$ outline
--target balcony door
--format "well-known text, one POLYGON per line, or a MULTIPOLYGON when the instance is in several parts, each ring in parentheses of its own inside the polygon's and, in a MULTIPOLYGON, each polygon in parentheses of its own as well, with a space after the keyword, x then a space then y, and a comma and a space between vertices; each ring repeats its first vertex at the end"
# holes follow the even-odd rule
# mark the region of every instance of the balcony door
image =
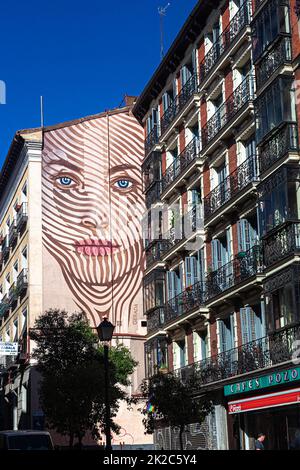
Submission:
POLYGON ((240 219, 238 222, 238 247, 239 253, 245 252, 249 251, 252 247, 256 245, 257 241, 257 229, 253 226, 255 225, 251 223, 246 219, 240 219))
POLYGON ((219 329, 219 349, 220 353, 224 353, 231 350, 235 347, 235 342, 234 319, 234 314, 231 314, 230 316, 225 319, 220 320, 218 321, 219 329))
POLYGON ((266 333, 265 317, 263 305, 263 302, 262 305, 259 304, 253 307, 249 306, 240 309, 240 317, 241 325, 242 341, 243 345, 250 343, 254 341, 259 340, 264 337, 266 333))

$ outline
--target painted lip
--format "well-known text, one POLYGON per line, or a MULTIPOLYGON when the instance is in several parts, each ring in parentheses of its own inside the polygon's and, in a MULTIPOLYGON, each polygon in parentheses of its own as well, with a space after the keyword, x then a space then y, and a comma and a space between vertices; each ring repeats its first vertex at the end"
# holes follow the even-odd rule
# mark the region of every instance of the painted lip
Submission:
POLYGON ((84 240, 75 242, 75 246, 77 253, 86 255, 87 256, 105 256, 113 253, 119 249, 120 245, 107 240, 91 239, 84 240))

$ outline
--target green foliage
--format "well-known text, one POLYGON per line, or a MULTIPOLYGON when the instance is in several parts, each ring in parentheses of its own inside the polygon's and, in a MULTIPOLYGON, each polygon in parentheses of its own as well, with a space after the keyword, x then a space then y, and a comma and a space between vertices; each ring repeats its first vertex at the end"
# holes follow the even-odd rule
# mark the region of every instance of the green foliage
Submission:
POLYGON ((183 448, 182 435, 186 425, 195 422, 202 423, 205 418, 212 410, 212 404, 208 401, 200 397, 195 396, 193 392, 197 389, 197 380, 196 376, 190 378, 190 380, 184 383, 179 378, 172 374, 166 374, 158 373, 148 380, 144 380, 142 387, 142 392, 143 396, 154 408, 154 412, 149 412, 145 407, 142 411, 144 415, 143 423, 147 434, 152 434, 159 423, 164 426, 179 427, 181 448, 183 448))
MULTIPOLYGON (((98 346, 98 337, 90 326, 85 315, 81 313, 70 315, 65 311, 52 309, 47 311, 36 320, 34 328, 30 332, 31 339, 35 341, 36 345, 33 356, 37 361, 37 370, 41 373, 40 394, 40 402, 46 416, 48 426, 61 434, 70 436, 70 445, 72 445, 74 436, 77 436, 80 442, 86 432, 90 431, 95 437, 99 437, 99 431, 104 429, 105 410, 104 395, 104 361, 103 348, 98 346)), ((132 358, 129 350, 121 344, 116 347, 110 348, 109 359, 109 393, 111 409, 111 427, 113 431, 118 432, 118 425, 113 422, 119 407, 119 401, 127 398, 124 386, 130 383, 128 376, 133 372, 137 364, 132 358)))

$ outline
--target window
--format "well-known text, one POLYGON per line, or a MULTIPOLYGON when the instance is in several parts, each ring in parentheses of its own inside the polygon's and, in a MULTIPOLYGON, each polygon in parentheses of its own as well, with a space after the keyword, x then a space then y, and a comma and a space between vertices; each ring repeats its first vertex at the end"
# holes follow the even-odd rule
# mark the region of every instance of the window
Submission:
POLYGON ((13 324, 13 340, 14 342, 18 342, 18 320, 15 320, 13 324))
POLYGON ((212 267, 214 272, 226 264, 230 261, 231 253, 231 246, 230 248, 231 242, 230 229, 227 229, 225 236, 212 240, 212 267))
POLYGON ((13 282, 16 282, 17 280, 18 275, 19 271, 19 264, 18 260, 14 263, 13 268, 13 282))
POLYGON ((187 366, 186 365, 186 361, 187 357, 186 350, 186 343, 185 338, 181 340, 175 341, 173 344, 173 357, 174 369, 176 369, 187 366))
POLYGON ((182 265, 180 265, 177 269, 169 272, 167 272, 167 284, 168 300, 171 300, 182 292, 183 278, 182 265))
POLYGON ((165 302, 164 290, 165 288, 165 276, 164 272, 158 271, 150 275, 144 279, 144 291, 143 289, 144 297, 144 311, 146 312, 156 307, 163 306, 165 302))
POLYGON ((219 332, 219 347, 220 353, 222 353, 230 350, 234 348, 235 347, 235 343, 234 320, 234 314, 231 314, 228 318, 220 320, 218 320, 219 332))
POLYGON ((5 278, 5 293, 7 294, 9 290, 11 283, 11 281, 10 274, 8 273, 5 278))
POLYGON ((26 181, 22 188, 21 193, 21 202, 24 203, 22 202, 27 202, 27 181, 26 181))
POLYGON ((257 230, 254 224, 254 220, 250 222, 246 219, 242 219, 238 221, 238 251, 241 252, 245 252, 249 250, 254 246, 256 245, 257 241, 257 230))
POLYGON ((268 308, 268 327, 270 331, 276 330, 292 324, 298 321, 298 309, 293 307, 295 304, 294 299, 294 287, 292 283, 288 283, 288 284, 279 289, 271 294, 267 302, 268 308))
POLYGON ((201 360, 205 360, 208 356, 208 337, 207 330, 202 330, 200 331, 194 331, 193 334, 194 356, 194 361, 196 362, 201 360))
POLYGON ((296 114, 294 90, 294 86, 292 80, 288 78, 283 78, 281 77, 274 81, 272 85, 257 99, 256 113, 257 123, 257 141, 260 142, 269 132, 280 124, 285 121, 296 121, 296 114))
POLYGON ((259 14, 253 23, 252 32, 253 60, 257 61, 258 59, 272 42, 276 39, 279 34, 285 34, 290 33, 289 16, 289 12, 287 2, 284 0, 273 0, 268 2, 263 10, 259 14))
POLYGON ((262 301, 262 304, 257 305, 253 307, 247 306, 240 309, 241 330, 242 336, 242 343, 244 344, 260 339, 265 336, 266 333, 264 309, 264 305, 262 301))
POLYGON ((22 251, 21 257, 22 263, 22 269, 27 269, 28 265, 28 260, 27 245, 22 251))

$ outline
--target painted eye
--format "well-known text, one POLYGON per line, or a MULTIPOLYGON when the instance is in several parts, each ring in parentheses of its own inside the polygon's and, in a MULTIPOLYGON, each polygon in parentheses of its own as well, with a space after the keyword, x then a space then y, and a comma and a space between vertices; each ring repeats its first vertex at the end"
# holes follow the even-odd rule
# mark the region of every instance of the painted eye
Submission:
POLYGON ((74 184, 74 179, 73 181, 70 177, 60 177, 59 179, 58 177, 58 182, 63 186, 70 186, 73 182, 74 184))
POLYGON ((127 189, 132 186, 132 182, 127 180, 120 180, 115 183, 115 185, 120 189, 127 189))

